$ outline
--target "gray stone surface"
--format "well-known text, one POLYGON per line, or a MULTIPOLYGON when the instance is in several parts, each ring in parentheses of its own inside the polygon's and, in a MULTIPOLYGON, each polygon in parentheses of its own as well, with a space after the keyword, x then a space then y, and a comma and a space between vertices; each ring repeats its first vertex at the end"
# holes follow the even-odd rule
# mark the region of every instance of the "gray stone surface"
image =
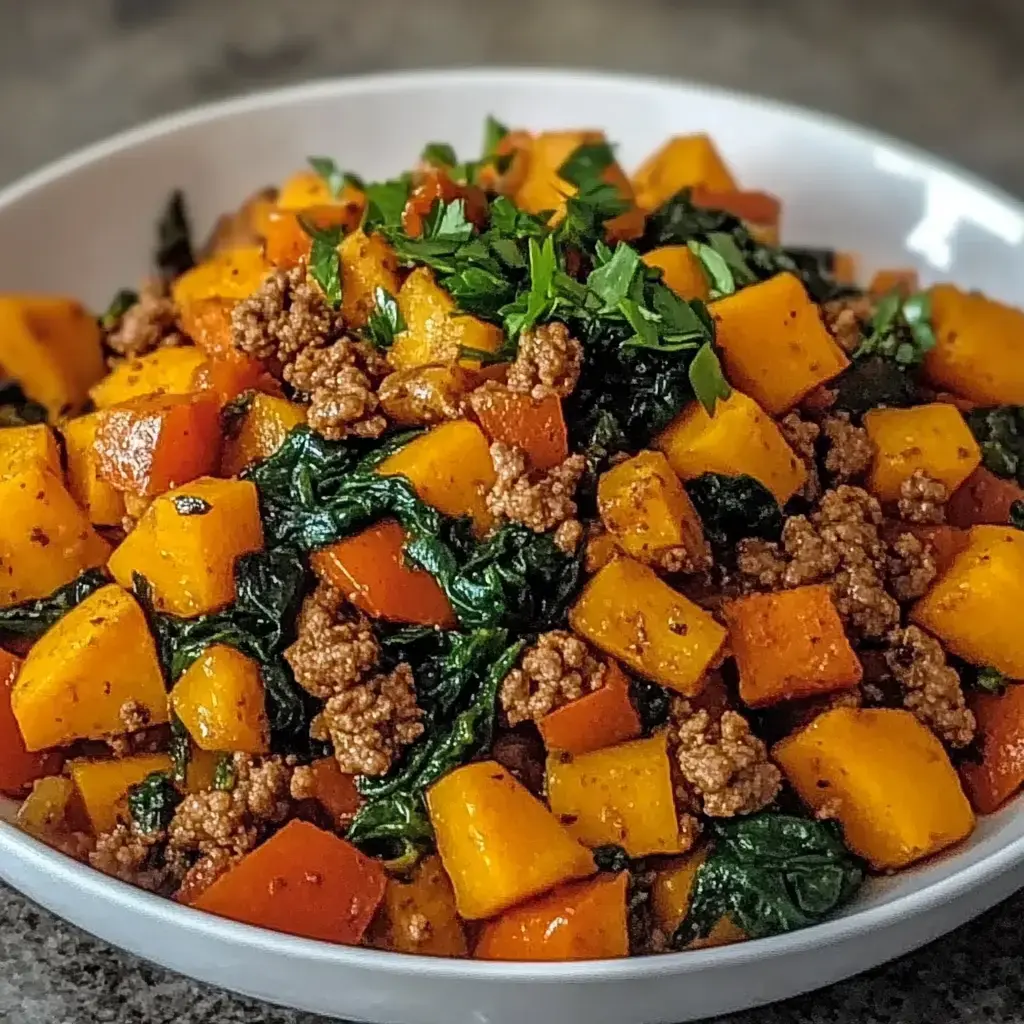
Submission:
MULTIPOLYGON (((495 63, 589 66, 691 77, 810 105, 881 128, 950 157, 1024 195, 1024 71, 1024 7, 1019 0, 799 0, 521 0, 509 6, 477 0, 291 0, 0 0, 0 184, 56 156, 153 115, 252 88, 321 76, 397 68, 495 63)), ((259 1005, 193 984, 110 949, 0 887, 0 1024, 241 1024, 313 1024, 313 1018, 259 1005)), ((1024 895, 911 957, 824 992, 730 1019, 732 1024, 1022 1024, 1024 1020, 1024 895)))

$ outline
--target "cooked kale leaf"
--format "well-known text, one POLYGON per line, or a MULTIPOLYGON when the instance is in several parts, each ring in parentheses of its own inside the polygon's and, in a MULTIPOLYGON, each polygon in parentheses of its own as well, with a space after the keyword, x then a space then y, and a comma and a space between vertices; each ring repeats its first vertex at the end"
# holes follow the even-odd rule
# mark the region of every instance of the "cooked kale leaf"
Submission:
POLYGON ((0 610, 0 637, 20 637, 32 640, 37 639, 57 622, 61 617, 96 591, 110 582, 101 569, 91 569, 81 574, 69 583, 59 588, 47 597, 28 601, 0 610))
POLYGON ((129 788, 127 799, 128 811, 134 825, 144 834, 150 835, 166 830, 181 799, 181 795, 166 772, 160 771, 149 773, 143 781, 129 788))
POLYGON ((190 226, 184 195, 181 190, 173 190, 157 225, 157 246, 155 254, 155 262, 158 269, 164 277, 173 279, 183 274, 195 265, 195 259, 190 226))
POLYGON ((832 823, 772 813, 761 813, 750 817, 711 822, 713 849, 697 871, 689 912, 673 936, 673 946, 683 948, 695 939, 706 937, 722 916, 728 916, 749 938, 760 938, 804 927, 818 922, 850 900, 861 885, 865 874, 859 861, 844 847, 838 827, 832 823))
POLYGON ((671 696, 668 690, 661 686, 652 682, 634 677, 630 677, 630 700, 640 719, 644 735, 649 735, 666 724, 669 716, 671 696))
POLYGON ((907 408, 920 401, 920 386, 912 373, 881 355, 869 355, 855 361, 829 385, 837 393, 832 408, 836 411, 846 411, 855 419, 859 419, 867 412, 875 407, 907 408))
POLYGON ((1024 406, 1003 405, 972 410, 966 416, 968 424, 981 448, 984 465, 989 471, 1002 478, 1011 479, 1024 486, 1024 406))
POLYGON ((775 542, 781 537, 782 513, 774 497, 763 484, 748 475, 730 476, 713 473, 706 473, 686 483, 685 487, 699 514, 708 540, 718 558, 728 558, 741 538, 755 537, 775 542))
POLYGON ((39 403, 29 399, 15 380, 0 380, 0 429, 7 427, 17 427, 47 422, 48 416, 46 408, 39 403))
POLYGON ((179 786, 184 786, 187 780, 188 766, 191 760, 191 740, 188 732, 183 722, 172 709, 170 716, 170 735, 168 752, 171 760, 172 768, 170 774, 171 779, 179 786))

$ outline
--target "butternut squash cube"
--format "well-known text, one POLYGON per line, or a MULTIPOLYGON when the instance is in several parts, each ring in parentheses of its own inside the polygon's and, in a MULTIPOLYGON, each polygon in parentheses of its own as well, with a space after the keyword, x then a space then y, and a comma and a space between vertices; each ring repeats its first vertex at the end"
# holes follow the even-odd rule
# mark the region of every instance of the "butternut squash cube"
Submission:
POLYGON ((479 534, 485 533, 493 523, 493 518, 486 505, 485 496, 495 483, 496 478, 486 437, 477 425, 467 420, 455 420, 440 425, 414 440, 386 459, 377 469, 383 475, 405 475, 422 500, 449 516, 470 516, 479 534))
POLYGON ((750 707, 760 707, 781 701, 848 689, 859 684, 863 674, 861 665, 849 642, 827 586, 816 584, 769 594, 754 594, 729 602, 724 608, 724 616, 729 627, 730 643, 739 670, 741 699, 750 707))
POLYGON ((941 402, 904 409, 872 409, 863 417, 863 424, 875 449, 875 456, 868 482, 868 489, 882 501, 896 501, 899 497, 901 484, 919 469, 946 485, 950 493, 956 490, 981 463, 981 451, 961 413, 953 404, 941 402))
POLYGON ((282 184, 278 193, 276 204, 279 210, 301 211, 310 207, 325 206, 347 206, 353 203, 362 204, 365 198, 361 190, 349 183, 344 184, 339 194, 335 195, 325 178, 312 169, 304 169, 288 177, 282 184))
POLYGON ((77 800, 77 792, 72 779, 63 776, 51 775, 35 780, 31 791, 18 809, 16 821, 19 828, 45 842, 51 842, 71 829, 70 819, 77 800))
POLYGON ((129 789, 144 780, 149 773, 170 771, 171 764, 169 756, 163 753, 130 756, 117 759, 78 759, 70 762, 69 769, 94 835, 113 829, 119 819, 128 820, 126 798, 129 789))
POLYGON ((374 234, 368 236, 361 230, 356 230, 345 237, 339 247, 342 289, 342 313, 347 326, 355 328, 364 327, 376 305, 375 293, 378 286, 393 296, 399 295, 401 280, 398 273, 398 261, 393 249, 380 235, 374 234))
POLYGON ((645 160, 633 175, 632 180, 640 207, 649 212, 660 206, 684 188, 704 187, 718 191, 735 191, 737 184, 709 135, 701 134, 682 135, 671 138, 645 160))
POLYGON ((1024 654, 1020 634, 1019 611, 1024 605, 1024 533, 1009 527, 982 525, 969 529, 967 547, 955 557, 950 568, 911 609, 910 619, 939 638, 950 651, 978 666, 992 666, 1013 680, 1024 679, 1024 654))
POLYGON ((0 482, 0 503, 5 521, 0 536, 0 608, 47 596, 86 570, 102 564, 110 551, 109 546, 96 532, 57 476, 47 470, 34 467, 0 482))
POLYGON ((221 470, 224 476, 234 476, 253 463, 269 457, 276 452, 293 428, 306 422, 306 408, 298 403, 266 394, 258 393, 254 395, 236 433, 231 436, 225 437, 221 459, 221 470))
POLYGON ((74 299, 36 295, 0 295, 0 362, 6 374, 17 380, 27 396, 45 407, 52 421, 75 411, 85 403, 90 387, 104 375, 105 367, 98 322, 74 299))
POLYGON ((726 630, 708 613, 666 584, 649 568, 630 558, 622 557, 611 561, 594 575, 569 613, 573 629, 597 647, 643 675, 686 696, 695 696, 701 691, 706 671, 716 663, 726 638, 726 630))
POLYGON ((194 345, 162 348, 142 356, 124 361, 90 389, 89 394, 97 408, 102 409, 147 395, 184 395, 194 391, 193 378, 196 371, 208 358, 203 350, 194 345))
POLYGON ((419 267, 410 274, 396 296, 407 329, 397 335, 388 353, 389 362, 398 370, 428 365, 458 362, 469 369, 480 366, 479 359, 460 358, 460 348, 465 347, 492 353, 500 348, 504 337, 500 328, 459 311, 453 299, 436 282, 429 268, 419 267))
POLYGON ((234 567, 239 556, 262 549, 263 539, 256 487, 250 482, 203 478, 154 499, 137 525, 110 557, 109 571, 122 586, 129 587, 136 571, 150 582, 156 608, 180 616, 194 616, 213 611, 232 602, 235 597, 234 567))
POLYGON ((129 701, 147 710, 151 724, 162 724, 168 720, 166 692, 154 642, 141 608, 130 594, 114 584, 98 590, 68 612, 35 643, 26 657, 12 692, 12 708, 29 751, 65 745, 80 739, 97 739, 125 731, 120 708, 129 701))
POLYGON ((171 706, 199 748, 208 751, 226 750, 257 754, 269 753, 269 727, 264 704, 264 686, 258 663, 230 646, 216 643, 209 647, 184 673, 175 684, 170 695, 171 706))
POLYGON ((661 269, 663 283, 680 297, 688 301, 695 299, 707 301, 710 291, 708 278, 698 257, 685 245, 672 245, 657 248, 650 251, 642 257, 642 261, 649 266, 661 269))
POLYGON ((816 812, 826 805, 841 824, 846 844, 879 871, 898 869, 938 852, 966 837, 973 829, 975 819, 957 775, 939 739, 908 711, 893 709, 836 708, 817 717, 809 725, 774 746, 773 756, 802 800, 816 812))
POLYGON ((100 478, 98 471, 98 460, 95 442, 100 413, 90 413, 65 422, 61 429, 64 438, 68 470, 68 488, 79 505, 85 510, 90 521, 96 525, 109 526, 119 526, 125 515, 125 503, 121 492, 110 483, 100 478))
POLYGON ((683 486, 662 452, 645 451, 614 466, 602 474, 598 483, 598 507, 604 527, 616 537, 621 548, 628 554, 647 564, 666 569, 700 558, 706 547, 701 520, 683 486))
POLYGON ((591 853, 560 824, 556 817, 503 767, 494 761, 481 761, 454 770, 434 784, 427 792, 428 809, 435 833, 438 853, 455 891, 456 903, 460 916, 471 921, 492 917, 505 909, 548 890, 562 882, 591 875, 596 870, 591 853))
POLYGON ((709 310, 716 324, 718 345, 721 351, 726 375, 732 384, 750 396, 771 415, 778 416, 788 411, 813 389, 835 377, 849 365, 849 360, 825 327, 818 308, 795 275, 783 273, 712 303, 709 310))
POLYGON ((655 447, 665 453, 674 471, 685 481, 709 472, 733 476, 748 475, 756 479, 772 492, 781 506, 806 482, 807 468, 788 445, 775 422, 749 396, 734 390, 729 398, 716 402, 714 416, 709 416, 701 403, 695 402, 686 407, 654 441, 655 447))
POLYGON ((1024 685, 1015 683, 1007 686, 1002 694, 979 692, 970 695, 969 704, 977 723, 975 746, 977 757, 965 758, 960 765, 961 779, 972 805, 979 814, 993 813, 1024 784, 1024 759, 1020 756, 1024 747, 1024 685))
POLYGON ((179 308, 203 299, 219 298, 237 301, 246 298, 256 291, 272 269, 264 256, 260 244, 221 250, 178 277, 172 284, 172 298, 179 308))
POLYGON ((232 311, 237 301, 215 297, 190 302, 179 308, 178 318, 183 332, 209 357, 221 357, 236 351, 233 338, 232 311))
POLYGON ((59 479, 63 476, 60 453, 52 430, 46 424, 35 424, 25 426, 0 429, 0 481, 31 469, 48 471, 59 479))
POLYGON ((926 377, 933 385, 982 404, 1024 404, 1024 311, 992 300, 977 292, 965 292, 950 284, 934 286, 930 292, 933 327, 937 344, 925 357, 923 368, 926 377))
POLYGON ((657 735, 578 755, 559 750, 547 756, 546 789, 550 809, 578 840, 591 848, 612 844, 620 846, 632 857, 676 853, 685 849, 689 841, 681 837, 667 744, 667 733, 657 735))

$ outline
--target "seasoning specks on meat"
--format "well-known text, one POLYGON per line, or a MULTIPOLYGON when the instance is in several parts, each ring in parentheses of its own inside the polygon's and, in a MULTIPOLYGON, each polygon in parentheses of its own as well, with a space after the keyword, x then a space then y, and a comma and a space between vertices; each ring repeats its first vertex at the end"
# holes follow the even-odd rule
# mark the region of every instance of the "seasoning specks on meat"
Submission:
POLYGON ((825 304, 822 310, 825 325, 840 347, 848 354, 855 352, 859 346, 863 335, 863 327, 874 317, 874 303, 868 295, 858 295, 834 300, 825 304))
POLYGON ((938 572, 933 548, 912 533, 902 533, 891 543, 887 563, 887 569, 889 588, 896 599, 902 602, 913 600, 923 596, 937 575, 938 572))
POLYGON ((874 447, 865 428, 851 424, 848 413, 838 413, 826 417, 822 424, 822 430, 828 443, 828 449, 825 459, 825 469, 837 483, 845 483, 862 476, 870 469, 874 456, 874 447))
POLYGON ((106 335, 105 342, 108 348, 119 357, 138 357, 159 348, 183 344, 186 340, 179 330, 176 305, 166 292, 166 283, 159 279, 144 284, 135 303, 125 311, 116 327, 106 335))
POLYGON ((574 390, 579 378, 582 364, 582 347, 576 339, 572 338, 566 325, 553 321, 525 332, 521 336, 517 355, 508 372, 507 385, 510 390, 528 394, 538 399, 554 394, 561 398, 568 397, 574 390))
POLYGON ((820 493, 820 480, 816 460, 815 445, 822 431, 817 423, 804 419, 796 412, 790 412, 780 420, 778 426, 784 438, 804 464, 807 471, 807 476, 801 492, 802 496, 809 501, 815 501, 820 493))
POLYGON ((945 505, 949 498, 949 491, 945 484, 930 477, 924 470, 918 469, 907 479, 901 483, 898 509, 900 516, 904 521, 920 524, 939 524, 945 521, 945 505))

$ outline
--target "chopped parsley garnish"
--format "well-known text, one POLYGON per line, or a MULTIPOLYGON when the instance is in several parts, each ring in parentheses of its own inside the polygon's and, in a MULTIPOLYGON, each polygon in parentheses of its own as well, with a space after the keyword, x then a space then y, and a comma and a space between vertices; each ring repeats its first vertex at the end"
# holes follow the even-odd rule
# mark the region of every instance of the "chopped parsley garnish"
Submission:
POLYGON ((378 349, 388 349, 393 343, 396 335, 406 329, 406 325, 395 297, 380 285, 374 289, 374 306, 369 316, 363 336, 378 349))
POLYGON ((163 831, 169 826, 175 810, 182 798, 167 772, 157 771, 146 776, 144 780, 129 789, 127 798, 128 810, 133 823, 140 832, 150 835, 163 831))
POLYGON ((891 360, 901 367, 911 367, 919 365, 936 343, 930 320, 931 316, 931 302, 927 293, 919 292, 905 298, 899 290, 893 290, 880 301, 866 335, 854 355, 855 360, 872 355, 880 355, 891 360))
POLYGON ((364 230, 368 233, 375 230, 392 229, 401 229, 402 214, 409 197, 412 186, 412 175, 404 174, 396 178, 381 182, 367 183, 364 188, 367 202, 363 225, 364 230))
POLYGON ((98 318, 101 327, 106 331, 113 331, 118 325, 126 312, 139 301, 139 294, 132 289, 122 288, 117 291, 106 309, 98 318))
POLYGON ((422 161, 443 169, 455 167, 459 161, 454 149, 449 143, 431 142, 426 145, 421 154, 422 161))
POLYGON ((341 227, 333 227, 321 229, 312 224, 309 220, 300 214, 298 218, 299 224, 312 240, 309 266, 311 275, 323 291, 326 301, 334 309, 340 305, 342 297, 340 258, 338 249, 343 233, 341 227))

